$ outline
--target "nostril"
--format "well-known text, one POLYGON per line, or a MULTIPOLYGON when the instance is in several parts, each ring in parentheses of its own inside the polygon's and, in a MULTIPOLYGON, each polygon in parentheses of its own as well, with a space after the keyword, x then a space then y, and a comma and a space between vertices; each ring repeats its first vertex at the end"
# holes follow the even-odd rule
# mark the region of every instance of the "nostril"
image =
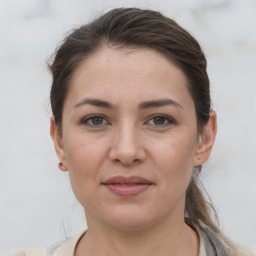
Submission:
POLYGON ((111 160, 116 163, 121 164, 124 166, 128 166, 132 165, 136 163, 140 163, 138 162, 142 161, 137 158, 136 159, 130 158, 123 159, 118 158, 111 160))

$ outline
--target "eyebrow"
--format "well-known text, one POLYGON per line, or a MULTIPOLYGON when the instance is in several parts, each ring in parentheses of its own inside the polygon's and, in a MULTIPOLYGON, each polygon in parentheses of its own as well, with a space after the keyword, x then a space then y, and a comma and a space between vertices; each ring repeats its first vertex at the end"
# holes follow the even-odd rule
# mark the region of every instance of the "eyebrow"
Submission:
POLYGON ((155 100, 143 102, 139 105, 139 109, 145 109, 159 107, 170 105, 172 105, 179 108, 183 108, 183 106, 177 102, 171 99, 157 99, 159 100, 155 100))
MULTIPOLYGON (((176 107, 183 108, 183 106, 177 102, 171 99, 157 99, 159 100, 146 101, 139 104, 139 109, 145 109, 159 107, 170 105, 172 105, 176 107)), ((76 108, 85 105, 91 105, 99 107, 113 109, 114 107, 112 104, 106 101, 101 99, 91 98, 85 98, 75 105, 74 108, 76 108)))
POLYGON ((79 103, 74 106, 76 108, 87 104, 90 105, 91 105, 99 107, 108 108, 113 108, 113 105, 106 101, 100 99, 86 98, 82 100, 79 103))

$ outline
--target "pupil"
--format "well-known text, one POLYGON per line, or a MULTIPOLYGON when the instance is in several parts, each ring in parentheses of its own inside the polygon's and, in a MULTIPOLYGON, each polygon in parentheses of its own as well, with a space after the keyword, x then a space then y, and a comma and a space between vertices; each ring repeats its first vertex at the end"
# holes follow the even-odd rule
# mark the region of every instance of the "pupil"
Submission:
POLYGON ((163 125, 165 121, 165 118, 163 117, 158 117, 154 118, 154 123, 157 125, 163 125))
POLYGON ((103 121, 103 118, 99 117, 95 117, 92 119, 92 123, 95 125, 101 125, 103 121))

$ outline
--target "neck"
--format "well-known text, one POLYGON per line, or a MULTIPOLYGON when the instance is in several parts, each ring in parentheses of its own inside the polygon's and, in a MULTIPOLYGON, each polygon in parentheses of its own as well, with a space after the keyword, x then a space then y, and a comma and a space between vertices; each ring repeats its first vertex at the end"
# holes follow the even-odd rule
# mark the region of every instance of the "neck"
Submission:
POLYGON ((189 226, 185 224, 184 219, 168 225, 164 224, 137 230, 128 231, 126 230, 119 230, 107 227, 103 228, 98 226, 98 223, 92 223, 88 222, 88 230, 85 236, 80 241, 75 252, 75 256, 89 256, 93 255, 104 256, 126 256, 130 255, 151 256, 155 255, 162 256, 170 255, 181 256, 196 256, 199 252, 199 246, 198 237, 194 230, 192 230, 189 226))

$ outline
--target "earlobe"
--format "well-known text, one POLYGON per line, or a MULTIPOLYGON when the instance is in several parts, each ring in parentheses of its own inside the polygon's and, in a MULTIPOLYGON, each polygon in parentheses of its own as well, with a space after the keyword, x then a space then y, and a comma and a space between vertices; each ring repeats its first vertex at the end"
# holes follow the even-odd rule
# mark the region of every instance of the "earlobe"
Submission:
POLYGON ((57 126, 55 122, 54 117, 51 117, 50 124, 50 133, 52 140, 53 140, 56 153, 59 160, 59 164, 58 165, 59 169, 63 171, 67 171, 66 162, 65 152, 64 149, 61 137, 60 137, 57 126))
POLYGON ((215 112, 211 110, 210 115, 210 117, 207 124, 203 127, 201 134, 199 136, 197 149, 194 158, 194 166, 199 166, 205 163, 209 157, 215 140, 217 129, 217 117, 215 112))

